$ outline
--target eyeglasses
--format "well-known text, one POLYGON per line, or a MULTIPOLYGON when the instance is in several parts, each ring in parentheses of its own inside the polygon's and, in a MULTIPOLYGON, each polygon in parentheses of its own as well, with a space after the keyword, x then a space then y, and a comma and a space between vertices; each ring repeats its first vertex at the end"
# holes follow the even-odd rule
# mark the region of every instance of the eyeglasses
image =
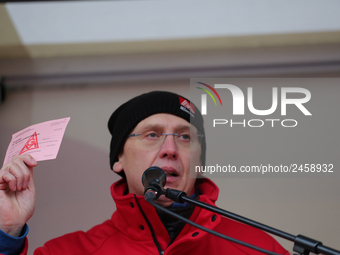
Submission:
POLYGON ((172 135, 176 144, 180 147, 186 149, 190 149, 190 146, 197 144, 200 144, 202 137, 205 137, 201 134, 193 134, 189 132, 177 133, 163 133, 155 131, 147 131, 143 133, 137 133, 128 135, 128 138, 135 137, 141 142, 143 146, 147 147, 152 149, 161 147, 161 146, 164 142, 167 136, 172 135))

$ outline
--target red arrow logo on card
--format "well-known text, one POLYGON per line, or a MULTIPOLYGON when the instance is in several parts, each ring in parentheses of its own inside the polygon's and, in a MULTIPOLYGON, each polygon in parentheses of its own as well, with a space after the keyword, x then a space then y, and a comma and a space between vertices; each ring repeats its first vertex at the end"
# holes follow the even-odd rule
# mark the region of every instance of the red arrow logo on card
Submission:
POLYGON ((20 155, 27 151, 39 148, 37 136, 37 135, 36 131, 28 140, 25 145, 22 149, 19 154, 20 155))

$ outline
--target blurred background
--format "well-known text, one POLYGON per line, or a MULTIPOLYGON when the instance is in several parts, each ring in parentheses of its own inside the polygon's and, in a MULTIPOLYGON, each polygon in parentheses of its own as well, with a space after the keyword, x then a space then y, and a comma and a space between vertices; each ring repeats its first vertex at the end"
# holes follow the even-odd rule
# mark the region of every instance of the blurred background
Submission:
MULTIPOLYGON (((136 95, 153 90, 167 90, 190 97, 190 78, 210 77, 286 77, 335 78, 340 76, 340 2, 335 0, 273 1, 269 0, 211 1, 144 1, 43 1, 31 2, 9 1, 0 3, 0 85, 1 89, 0 120, 0 155, 3 159, 12 134, 30 125, 58 118, 71 117, 57 159, 42 162, 35 168, 34 175, 37 192, 37 205, 35 213, 29 223, 29 254, 50 239, 72 231, 85 230, 110 218, 115 206, 110 195, 110 185, 119 178, 109 168, 109 150, 110 136, 106 126, 111 113, 120 105, 136 95)), ((339 180, 326 178, 278 179, 223 178, 214 180, 219 186, 221 191, 218 205, 225 209, 294 234, 302 234, 323 241, 324 245, 339 249, 340 227, 339 180)), ((340 87, 334 86, 317 91, 333 98, 340 94, 340 87)), ((277 239, 285 248, 292 251, 292 243, 277 239)), ((320 135, 328 136, 321 131, 324 125, 320 123, 320 135)), ((288 145, 281 150, 289 150, 288 145)))

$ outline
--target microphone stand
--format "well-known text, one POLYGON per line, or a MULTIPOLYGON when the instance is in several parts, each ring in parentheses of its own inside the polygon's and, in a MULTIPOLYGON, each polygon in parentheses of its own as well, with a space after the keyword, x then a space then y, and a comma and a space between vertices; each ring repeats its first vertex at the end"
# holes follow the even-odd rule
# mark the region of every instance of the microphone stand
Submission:
POLYGON ((155 203, 154 200, 158 197, 163 194, 164 190, 163 192, 158 192, 153 189, 147 189, 144 194, 145 200, 158 209, 191 225, 197 228, 214 235, 229 241, 239 244, 258 251, 266 254, 273 255, 280 255, 280 254, 266 250, 250 244, 241 241, 227 236, 212 230, 204 227, 196 223, 189 220, 188 219, 173 212, 168 209, 161 206, 155 203))
POLYGON ((299 255, 307 255, 311 252, 318 254, 321 253, 327 255, 340 255, 340 251, 333 249, 329 247, 323 246, 321 242, 302 235, 295 236, 277 229, 271 227, 236 214, 227 211, 214 206, 208 204, 187 196, 185 192, 180 191, 169 188, 161 192, 168 198, 174 201, 179 203, 188 202, 195 205, 207 210, 217 213, 221 215, 243 223, 249 225, 285 239, 294 242, 293 251, 298 252, 299 255))

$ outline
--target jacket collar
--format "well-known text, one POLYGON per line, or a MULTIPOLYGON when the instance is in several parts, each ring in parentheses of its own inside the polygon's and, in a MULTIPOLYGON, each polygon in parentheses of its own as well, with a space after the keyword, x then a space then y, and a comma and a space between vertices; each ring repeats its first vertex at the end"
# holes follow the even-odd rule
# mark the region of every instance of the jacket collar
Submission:
MULTIPOLYGON (((202 195, 206 197, 206 198, 214 203, 215 203, 218 197, 219 191, 219 189, 214 182, 207 178, 197 178, 195 186, 199 193, 198 195, 202 195)), ((126 200, 129 200, 134 197, 134 194, 129 194, 123 195, 127 192, 128 188, 127 183, 125 179, 121 179, 111 185, 111 194, 113 198, 116 203, 117 204, 126 200)), ((144 196, 136 196, 138 200, 138 201, 143 200, 144 200, 144 196)))
MULTIPOLYGON (((158 215, 156 210, 152 205, 145 201, 144 196, 137 196, 134 194, 125 194, 127 190, 127 183, 125 179, 121 179, 113 184, 111 187, 111 193, 116 205, 117 209, 112 216, 112 222, 118 230, 134 240, 143 241, 152 241, 152 231, 153 231, 160 245, 163 250, 167 247, 170 242, 170 238, 165 228, 158 215), (153 230, 150 230, 150 223, 153 230)), ((200 200, 213 205, 217 199, 219 190, 217 186, 210 180, 206 178, 201 178, 196 180, 196 187, 200 200)), ((190 219, 191 220, 195 221, 199 218, 199 224, 203 225, 206 227, 211 228, 220 222, 220 217, 212 224, 210 220, 211 216, 210 217, 211 212, 206 211, 196 207, 190 219)), ((184 235, 188 232, 196 230, 190 226, 186 226, 181 232, 180 236, 184 235)))

